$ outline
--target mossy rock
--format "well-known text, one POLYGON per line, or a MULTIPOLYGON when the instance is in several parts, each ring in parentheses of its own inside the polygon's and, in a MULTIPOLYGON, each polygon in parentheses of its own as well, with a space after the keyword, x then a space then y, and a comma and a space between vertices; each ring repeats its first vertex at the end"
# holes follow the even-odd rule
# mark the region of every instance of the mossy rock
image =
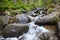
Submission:
POLYGON ((30 27, 26 24, 13 23, 14 24, 8 24, 2 31, 3 38, 4 36, 5 38, 8 37, 18 37, 24 33, 27 33, 29 28, 30 27))
POLYGON ((51 14, 44 16, 36 21, 35 24, 40 25, 50 24, 54 25, 58 23, 59 19, 59 12, 52 12, 51 14))
POLYGON ((47 14, 49 14, 53 12, 55 10, 53 8, 49 8, 47 12, 47 14))

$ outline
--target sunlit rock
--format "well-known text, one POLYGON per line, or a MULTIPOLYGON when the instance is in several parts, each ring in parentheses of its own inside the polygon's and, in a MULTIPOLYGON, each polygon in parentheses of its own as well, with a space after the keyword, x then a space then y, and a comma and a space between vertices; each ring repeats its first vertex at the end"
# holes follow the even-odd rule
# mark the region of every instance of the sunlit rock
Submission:
POLYGON ((60 21, 58 21, 58 27, 59 31, 58 29, 59 40, 60 38, 60 21))

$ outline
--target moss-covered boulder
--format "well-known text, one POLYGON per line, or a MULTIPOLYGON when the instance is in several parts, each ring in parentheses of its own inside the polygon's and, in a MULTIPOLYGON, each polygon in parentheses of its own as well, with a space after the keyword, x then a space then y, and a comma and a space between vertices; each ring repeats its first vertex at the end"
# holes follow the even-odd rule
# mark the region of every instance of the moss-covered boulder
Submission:
POLYGON ((57 24, 59 19, 59 12, 52 12, 51 14, 44 16, 39 19, 34 23, 40 25, 49 24, 57 24))
POLYGON ((8 24, 2 31, 3 38, 4 37, 18 37, 24 33, 27 33, 29 28, 30 27, 26 24, 18 24, 14 23, 12 24, 8 24))

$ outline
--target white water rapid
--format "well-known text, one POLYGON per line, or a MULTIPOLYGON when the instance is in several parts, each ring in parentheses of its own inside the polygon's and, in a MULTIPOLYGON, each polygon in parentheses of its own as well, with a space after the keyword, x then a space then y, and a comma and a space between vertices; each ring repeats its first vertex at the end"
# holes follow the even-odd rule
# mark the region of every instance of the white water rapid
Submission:
POLYGON ((35 22, 41 15, 34 17, 27 15, 31 18, 31 22, 27 24, 29 25, 29 29, 27 33, 22 35, 23 36, 19 36, 19 38, 13 37, 15 38, 7 38, 3 40, 42 40, 38 37, 43 33, 46 32, 50 32, 45 28, 43 27, 45 26, 39 26, 33 23, 35 23, 35 22))
POLYGON ((20 40, 42 40, 38 38, 39 36, 40 35, 45 32, 50 32, 45 28, 43 27, 45 26, 39 26, 34 24, 37 19, 40 17, 38 16, 34 17, 28 16, 30 17, 32 22, 28 23, 29 27, 29 29, 27 33, 22 35, 22 36, 19 37, 20 40))

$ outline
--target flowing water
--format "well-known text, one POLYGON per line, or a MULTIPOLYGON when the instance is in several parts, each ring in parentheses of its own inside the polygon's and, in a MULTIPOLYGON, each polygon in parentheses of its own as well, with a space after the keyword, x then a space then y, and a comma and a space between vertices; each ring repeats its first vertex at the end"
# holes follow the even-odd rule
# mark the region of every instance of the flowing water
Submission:
POLYGON ((19 38, 13 37, 15 38, 6 38, 4 39, 4 38, 0 40, 42 40, 38 37, 43 33, 46 32, 48 33, 50 31, 45 28, 43 27, 45 26, 39 26, 35 24, 35 21, 39 19, 38 18, 42 16, 43 15, 35 16, 37 17, 33 17, 29 15, 28 16, 30 19, 31 17, 31 21, 32 22, 28 23, 29 27, 29 29, 27 33, 22 35, 23 36, 19 36, 19 38))
POLYGON ((43 27, 45 26, 41 26, 35 25, 35 21, 38 19, 40 15, 35 17, 29 16, 30 17, 32 22, 28 23, 29 27, 29 29, 27 33, 22 35, 22 36, 19 37, 20 40, 41 40, 39 37, 38 39, 39 35, 40 35, 45 32, 50 32, 45 28, 43 27))

